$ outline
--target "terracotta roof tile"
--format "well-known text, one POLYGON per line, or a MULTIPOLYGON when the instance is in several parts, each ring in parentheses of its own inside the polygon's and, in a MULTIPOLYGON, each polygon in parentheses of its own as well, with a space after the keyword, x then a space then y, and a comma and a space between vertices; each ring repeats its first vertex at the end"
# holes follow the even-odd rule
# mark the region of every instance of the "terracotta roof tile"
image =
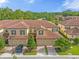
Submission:
POLYGON ((67 29, 65 32, 70 35, 79 35, 79 29, 75 28, 71 29, 67 29))
POLYGON ((9 28, 28 28, 28 26, 29 25, 25 24, 25 22, 18 22, 13 25, 6 27, 9 28))
POLYGON ((45 20, 4 20, 0 21, 0 28, 23 28, 27 27, 25 28, 30 27, 36 27, 37 28, 43 26, 47 28, 48 28, 52 27, 51 28, 56 27, 56 25, 49 22, 45 20))
POLYGON ((66 20, 60 23, 63 25, 68 26, 79 26, 79 19, 68 19, 70 20, 66 20))

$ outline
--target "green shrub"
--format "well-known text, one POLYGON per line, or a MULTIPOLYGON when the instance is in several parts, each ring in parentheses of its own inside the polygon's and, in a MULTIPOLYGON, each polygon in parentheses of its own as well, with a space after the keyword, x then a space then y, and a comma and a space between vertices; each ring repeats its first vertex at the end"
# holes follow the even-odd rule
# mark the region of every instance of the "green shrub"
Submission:
POLYGON ((34 49, 32 49, 30 53, 28 50, 29 49, 25 50, 23 54, 26 55, 36 55, 37 53, 38 52, 34 49))
POLYGON ((68 49, 68 47, 69 49, 71 45, 70 41, 69 41, 65 38, 60 38, 55 41, 54 46, 60 48, 61 51, 64 51, 68 49))
POLYGON ((0 49, 4 48, 5 46, 5 41, 1 36, 0 38, 0 49))
POLYGON ((75 45, 79 45, 79 38, 75 38, 74 40, 73 38, 73 41, 75 45))
POLYGON ((45 52, 48 56, 48 50, 46 45, 45 48, 45 52))

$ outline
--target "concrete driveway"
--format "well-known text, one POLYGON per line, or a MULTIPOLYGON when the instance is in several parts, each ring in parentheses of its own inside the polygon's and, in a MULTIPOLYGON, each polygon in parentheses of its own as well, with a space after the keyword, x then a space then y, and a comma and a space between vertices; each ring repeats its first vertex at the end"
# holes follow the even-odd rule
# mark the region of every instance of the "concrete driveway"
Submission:
POLYGON ((44 46, 38 46, 37 49, 37 55, 42 55, 40 56, 45 55, 46 55, 45 51, 44 46))
POLYGON ((48 51, 48 55, 57 55, 57 54, 54 47, 50 46, 47 46, 48 51))
MULTIPOLYGON (((37 49, 37 55, 46 55, 45 51, 45 47, 43 46, 38 46, 37 49)), ((50 46, 47 46, 48 51, 48 55, 57 55, 57 54, 54 47, 50 46)))

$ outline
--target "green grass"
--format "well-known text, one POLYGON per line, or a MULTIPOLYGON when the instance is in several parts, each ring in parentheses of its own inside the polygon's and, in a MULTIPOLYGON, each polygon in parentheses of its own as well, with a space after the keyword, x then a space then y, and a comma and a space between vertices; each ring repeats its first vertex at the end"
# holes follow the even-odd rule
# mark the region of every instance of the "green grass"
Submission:
POLYGON ((70 54, 75 55, 79 55, 79 46, 71 46, 73 47, 68 50, 64 52, 60 52, 57 54, 62 55, 69 55, 70 54))
POLYGON ((36 52, 34 51, 30 52, 28 52, 23 55, 36 55, 36 52))
POLYGON ((31 52, 28 51, 24 52, 24 55, 36 55, 37 53, 37 51, 36 50, 32 50, 31 52))

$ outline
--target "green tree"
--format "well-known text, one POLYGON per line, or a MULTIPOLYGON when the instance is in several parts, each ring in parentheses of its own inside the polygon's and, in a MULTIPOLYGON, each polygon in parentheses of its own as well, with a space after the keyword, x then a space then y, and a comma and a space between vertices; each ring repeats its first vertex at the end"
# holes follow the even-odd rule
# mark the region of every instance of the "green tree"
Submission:
POLYGON ((54 46, 58 47, 63 51, 67 49, 71 46, 71 44, 67 39, 63 38, 60 38, 56 40, 54 46))
POLYGON ((0 16, 1 14, 0 19, 2 20, 9 19, 13 19, 11 17, 13 12, 11 8, 10 10, 7 6, 6 8, 0 8, 0 16))
POLYGON ((34 36, 31 34, 28 39, 27 48, 28 46, 29 51, 31 51, 31 50, 36 48, 36 44, 34 36))
POLYGON ((29 19, 36 20, 41 18, 45 20, 52 21, 50 22, 58 23, 58 21, 55 17, 56 13, 52 13, 51 11, 51 13, 47 12, 35 12, 27 11, 23 11, 19 9, 14 11, 13 10, 8 8, 8 7, 4 8, 0 8, 0 13, 1 17, 0 15, 0 20, 5 20, 6 19, 10 20, 10 19, 14 20, 18 19, 19 20, 24 20, 28 19, 29 21, 29 19))
POLYGON ((23 19, 24 13, 24 12, 18 9, 19 10, 14 11, 13 16, 14 19, 23 19))
POLYGON ((5 40, 4 39, 0 37, 0 49, 4 48, 5 46, 5 40))
POLYGON ((74 40, 74 44, 79 44, 79 38, 75 38, 74 40))

